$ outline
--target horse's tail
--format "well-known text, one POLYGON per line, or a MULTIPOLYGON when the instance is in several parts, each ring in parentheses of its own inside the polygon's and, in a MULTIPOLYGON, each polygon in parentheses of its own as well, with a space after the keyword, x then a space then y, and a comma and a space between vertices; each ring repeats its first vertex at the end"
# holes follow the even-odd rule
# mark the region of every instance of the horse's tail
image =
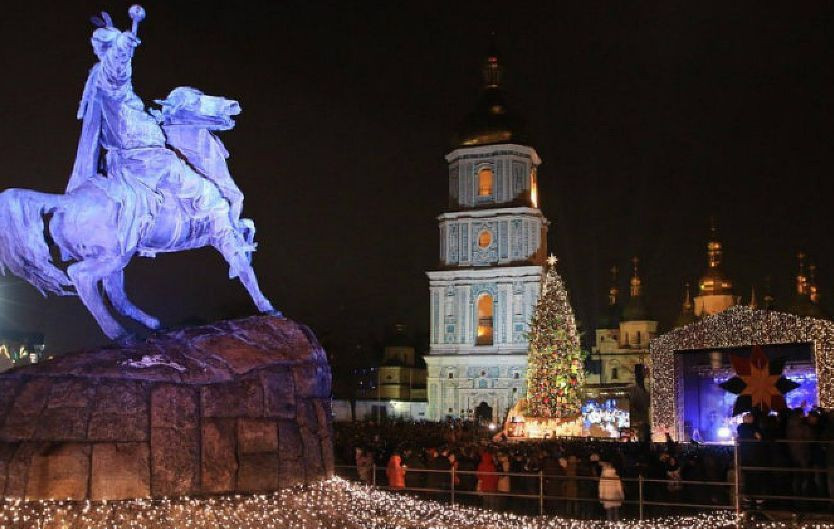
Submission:
POLYGON ((74 294, 72 283, 66 273, 55 266, 45 236, 44 215, 51 213, 57 208, 63 197, 19 189, 8 189, 0 194, 0 272, 4 275, 7 268, 14 274, 26 280, 34 286, 43 294, 50 292, 60 295, 69 295, 74 294))

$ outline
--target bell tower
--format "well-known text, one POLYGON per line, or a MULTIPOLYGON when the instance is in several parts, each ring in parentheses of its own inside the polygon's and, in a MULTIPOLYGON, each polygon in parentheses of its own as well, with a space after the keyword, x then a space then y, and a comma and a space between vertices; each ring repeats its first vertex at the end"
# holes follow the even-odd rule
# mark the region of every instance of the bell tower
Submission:
POLYGON ((537 173, 541 160, 529 140, 523 120, 512 112, 502 85, 503 64, 494 48, 484 59, 482 88, 473 110, 465 117, 445 158, 448 164, 448 209, 438 216, 439 262, 437 269, 427 272, 430 291, 430 353, 426 358, 428 370, 428 417, 437 421, 446 417, 481 418, 488 413, 491 421, 500 422, 515 402, 526 394, 525 386, 528 343, 525 335, 539 293, 542 271, 547 252, 546 236, 548 225, 539 208, 537 173))

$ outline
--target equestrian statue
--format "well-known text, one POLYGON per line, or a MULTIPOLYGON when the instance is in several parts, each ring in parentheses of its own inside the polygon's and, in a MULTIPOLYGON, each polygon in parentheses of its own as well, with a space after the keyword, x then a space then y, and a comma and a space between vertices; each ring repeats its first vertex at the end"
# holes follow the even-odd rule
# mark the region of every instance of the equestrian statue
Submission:
POLYGON ((131 31, 119 31, 106 12, 92 19, 96 27, 90 40, 98 61, 89 72, 77 117, 82 121, 82 133, 68 186, 64 195, 42 193, 23 189, 8 189, 0 194, 0 271, 11 270, 45 294, 78 295, 109 339, 122 340, 130 336, 109 311, 104 294, 115 311, 155 330, 161 323, 128 300, 124 285, 124 269, 135 254, 151 257, 160 252, 173 252, 211 246, 221 253, 230 267, 230 278, 239 277, 259 311, 279 315, 261 291, 251 264, 251 254, 255 250, 253 221, 240 218, 244 196, 231 178, 226 161, 228 153, 215 132, 234 128, 233 116, 240 114, 239 102, 209 95, 190 87, 176 87, 166 99, 156 101, 160 108, 148 111, 132 87, 132 56, 141 42, 137 35, 138 23, 145 18, 145 10, 136 4, 128 10, 133 23, 131 31))

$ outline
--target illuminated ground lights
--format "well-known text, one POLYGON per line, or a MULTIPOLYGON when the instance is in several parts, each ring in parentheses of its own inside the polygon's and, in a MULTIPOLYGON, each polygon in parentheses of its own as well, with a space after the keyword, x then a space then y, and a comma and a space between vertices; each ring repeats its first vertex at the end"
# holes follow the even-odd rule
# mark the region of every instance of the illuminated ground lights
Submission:
MULTIPOLYGON (((204 529, 230 528, 253 529, 448 529, 458 528, 497 529, 604 529, 608 527, 619 529, 716 529, 735 526, 735 516, 726 512, 662 518, 642 522, 628 521, 607 524, 601 521, 576 521, 553 517, 535 517, 493 512, 471 507, 452 506, 376 489, 335 478, 315 485, 278 492, 273 495, 227 496, 205 499, 136 500, 109 502, 82 502, 1 500, 0 529, 204 529)), ((834 529, 834 524, 822 524, 814 522, 806 525, 809 529, 834 529)), ((771 523, 760 527, 766 529, 780 529, 788 525, 771 523)))

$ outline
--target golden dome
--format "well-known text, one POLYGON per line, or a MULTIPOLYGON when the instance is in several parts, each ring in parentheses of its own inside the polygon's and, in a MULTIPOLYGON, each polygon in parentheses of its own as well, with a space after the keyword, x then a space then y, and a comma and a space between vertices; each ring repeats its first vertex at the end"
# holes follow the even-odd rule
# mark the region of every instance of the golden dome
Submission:
POLYGON ((605 311, 598 321, 598 329, 618 329, 622 316, 622 309, 618 301, 619 291, 617 284, 617 276, 618 268, 614 266, 610 269, 611 275, 611 285, 609 289, 609 302, 605 311))
POLYGON ((720 267, 722 252, 722 244, 717 239, 714 226, 712 226, 712 238, 707 244, 708 268, 699 280, 698 285, 698 295, 727 295, 732 294, 733 285, 731 280, 726 277, 720 267))
POLYGON ((642 291, 642 283, 640 278, 638 268, 639 260, 636 256, 632 258, 633 268, 633 274, 630 280, 630 297, 623 310, 622 321, 643 321, 651 319, 643 298, 642 291))
POLYGON ((799 263, 799 270, 796 276, 796 292, 794 300, 787 308, 788 311, 800 316, 806 316, 820 318, 826 317, 818 303, 819 295, 816 284, 815 275, 816 267, 812 264, 810 267, 810 275, 806 274, 805 261, 806 256, 803 252, 799 252, 797 256, 799 263))
POLYGON ((467 115, 458 130, 453 141, 454 146, 460 146, 464 147, 505 143, 529 144, 525 121, 508 107, 506 94, 501 85, 503 71, 497 51, 493 47, 487 57, 483 69, 483 89, 472 112, 467 115))

